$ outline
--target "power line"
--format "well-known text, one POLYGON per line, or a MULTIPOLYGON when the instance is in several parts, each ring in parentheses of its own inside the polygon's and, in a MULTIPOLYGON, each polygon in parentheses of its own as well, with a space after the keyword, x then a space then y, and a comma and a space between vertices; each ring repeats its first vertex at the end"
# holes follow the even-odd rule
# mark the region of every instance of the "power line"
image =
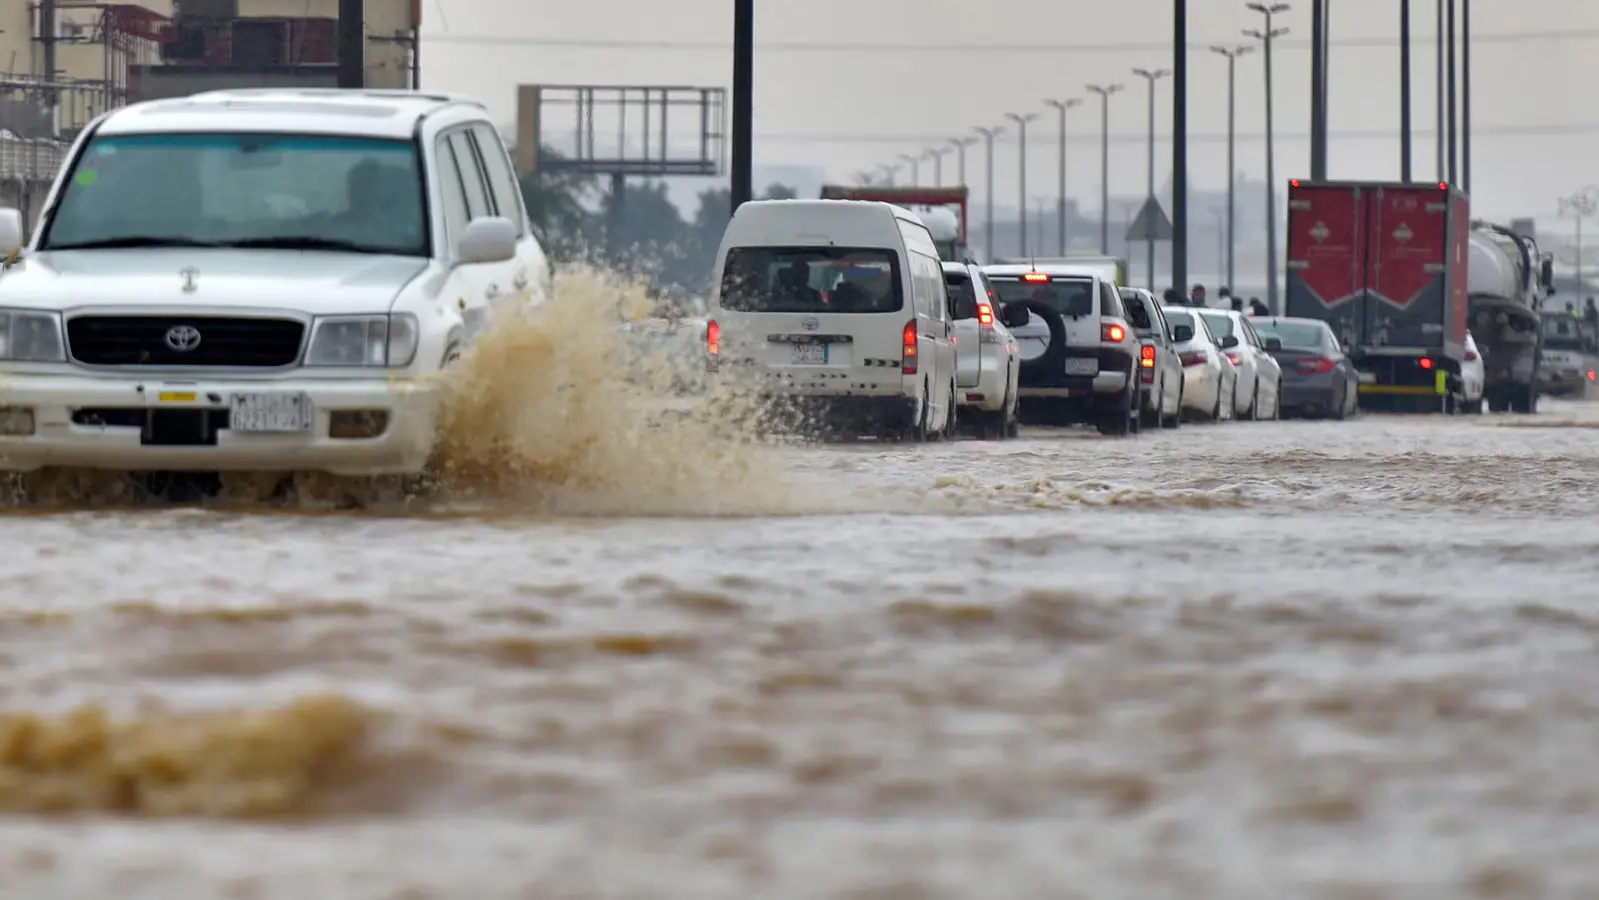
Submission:
MULTIPOLYGON (((1076 55, 1170 52, 1171 42, 1147 41, 1061 43, 1020 43, 988 44, 968 42, 899 42, 823 41, 792 42, 757 42, 756 50, 763 53, 853 53, 1022 55, 1070 53, 1076 55)), ((730 51, 730 42, 584 38, 552 38, 441 33, 423 34, 423 43, 586 50, 641 50, 683 52, 730 51)), ((1599 29, 1564 29, 1472 35, 1473 45, 1517 45, 1531 43, 1567 43, 1599 40, 1599 29)), ((1368 37, 1333 40, 1332 46, 1347 48, 1398 48, 1399 40, 1393 37, 1368 37)), ((1284 40, 1274 42, 1274 49, 1309 50, 1309 40, 1284 40)), ((1215 43, 1235 43, 1236 36, 1225 40, 1191 43, 1190 49, 1203 52, 1215 43)), ((1433 38, 1429 34, 1414 33, 1413 40, 1420 43, 1433 38)))
MULTIPOLYGON (((913 145, 931 146, 948 140, 947 134, 855 134, 840 132, 820 133, 762 133, 755 136, 761 141, 777 143, 810 144, 913 145)), ((1540 137, 1583 136, 1599 134, 1599 120, 1566 124, 1547 124, 1520 126, 1472 126, 1473 139, 1484 137, 1540 137)), ((1332 130, 1330 138, 1344 140, 1398 140, 1398 133, 1393 129, 1332 130)), ((1110 143, 1142 145, 1150 139, 1146 133, 1134 134, 1110 134, 1110 143)), ((1223 143, 1228 139, 1225 132, 1189 134, 1189 143, 1223 143)), ((1059 136, 1028 134, 1028 145, 1057 146, 1059 136)), ((1278 132, 1274 136, 1277 141, 1309 141, 1309 132, 1278 132)), ((1101 137, 1097 134, 1078 134, 1069 137, 1068 144, 1099 144, 1101 137)), ((1264 133, 1240 133, 1236 134, 1239 141, 1264 141, 1264 133)), ((1156 134, 1156 142, 1170 142, 1171 134, 1156 134)), ((1416 129, 1416 137, 1430 137, 1434 132, 1416 129)), ((1001 143, 1015 143, 1011 136, 996 138, 1001 143)))

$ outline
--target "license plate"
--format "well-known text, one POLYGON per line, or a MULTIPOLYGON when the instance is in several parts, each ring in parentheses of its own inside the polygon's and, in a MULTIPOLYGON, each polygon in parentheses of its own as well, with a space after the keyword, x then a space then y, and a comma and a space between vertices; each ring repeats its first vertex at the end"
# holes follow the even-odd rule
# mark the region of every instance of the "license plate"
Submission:
POLYGON ((798 365, 826 365, 829 360, 829 345, 824 343, 802 343, 792 345, 792 363, 798 365))
POLYGON ((1359 382, 1363 384, 1375 384, 1377 380, 1375 373, 1360 372, 1358 375, 1359 382))
POLYGON ((1098 358, 1085 358, 1075 357, 1066 359, 1064 371, 1069 375, 1097 375, 1100 369, 1098 358))
POLYGON ((306 431, 310 428, 312 420, 312 407, 308 397, 300 393, 271 392, 238 394, 231 396, 229 426, 232 431, 258 433, 286 433, 306 431))

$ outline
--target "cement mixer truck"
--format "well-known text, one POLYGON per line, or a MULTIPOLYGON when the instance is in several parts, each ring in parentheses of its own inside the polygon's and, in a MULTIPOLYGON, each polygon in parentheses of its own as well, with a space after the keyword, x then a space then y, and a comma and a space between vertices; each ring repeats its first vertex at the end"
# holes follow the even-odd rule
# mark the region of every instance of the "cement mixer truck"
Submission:
POLYGON ((1490 411, 1535 412, 1543 336, 1542 313, 1545 300, 1553 294, 1552 257, 1541 254, 1533 238, 1528 234, 1486 222, 1473 221, 1469 247, 1468 274, 1470 328, 1482 353, 1485 376, 1484 399, 1490 411))

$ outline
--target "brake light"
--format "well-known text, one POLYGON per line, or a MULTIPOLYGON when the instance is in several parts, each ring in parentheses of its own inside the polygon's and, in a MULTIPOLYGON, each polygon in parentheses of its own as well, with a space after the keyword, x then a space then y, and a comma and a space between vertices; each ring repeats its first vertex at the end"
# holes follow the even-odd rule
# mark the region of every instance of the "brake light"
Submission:
POLYGON ((1336 365, 1335 360, 1324 358, 1300 360, 1297 365, 1297 371, 1301 374, 1324 374, 1331 371, 1336 365))
POLYGON ((1183 367, 1188 367, 1198 365, 1204 365, 1208 359, 1206 352, 1201 350, 1180 354, 1180 361, 1183 367))
POLYGON ((1126 330, 1121 325, 1109 323, 1102 323, 1102 340, 1112 342, 1120 342, 1124 340, 1126 336, 1126 330))
POLYGON ((706 349, 708 354, 712 356, 718 356, 720 349, 720 325, 714 320, 707 322, 706 331, 706 349))
POLYGON ((1234 366, 1241 365, 1242 357, 1238 351, 1228 351, 1225 354, 1230 363, 1231 362, 1234 366))
POLYGON ((916 320, 910 320, 904 327, 902 334, 902 373, 908 375, 914 375, 918 373, 918 329, 916 320))
POLYGON ((1418 365, 1424 370, 1431 370, 1434 365, 1433 361, 1429 358, 1423 358, 1419 360, 1418 365))
POLYGON ((1476 351, 1468 350, 1465 355, 1465 360, 1468 362, 1478 361, 1479 357, 1476 351))
POLYGON ((1023 281, 1029 283, 1046 283, 1051 279, 1047 274, 1036 272, 1028 272, 1021 277, 1023 281))
POLYGON ((1590 381, 1596 381, 1596 372, 1593 370, 1589 370, 1587 373, 1587 379, 1590 381))
POLYGON ((1152 345, 1144 345, 1141 350, 1140 364, 1144 368, 1154 368, 1156 360, 1156 348, 1152 345))
POLYGON ((994 315, 992 307, 989 303, 979 303, 977 307, 978 319, 981 327, 990 328, 994 325, 994 315))

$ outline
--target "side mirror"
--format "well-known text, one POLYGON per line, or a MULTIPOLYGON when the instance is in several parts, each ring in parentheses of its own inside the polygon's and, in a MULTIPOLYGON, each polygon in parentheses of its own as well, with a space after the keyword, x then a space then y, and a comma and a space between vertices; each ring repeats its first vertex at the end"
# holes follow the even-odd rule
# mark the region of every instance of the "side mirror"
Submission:
POLYGON ((1172 337, 1174 342, 1179 343, 1187 342, 1193 339, 1194 335, 1194 330, 1192 326, 1186 325, 1175 325, 1173 329, 1172 337))
POLYGON ((1264 346, 1267 351, 1280 351, 1284 348, 1281 339, 1276 337, 1268 337, 1264 339, 1264 346))
POLYGON ((1228 335, 1220 339, 1219 344, 1219 348, 1225 350, 1233 349, 1239 346, 1239 341, 1236 335, 1228 335))
POLYGON ((1015 304, 1006 304, 1001 311, 1001 322, 1008 328, 1026 327, 1030 320, 1030 313, 1026 308, 1015 304))
POLYGON ((24 244, 23 221, 21 212, 14 208, 0 208, 0 258, 8 257, 21 250, 24 244))
POLYGON ((456 262, 463 264, 476 264, 505 262, 515 257, 518 236, 516 226, 508 219, 500 217, 484 217, 470 221, 456 244, 456 262))

